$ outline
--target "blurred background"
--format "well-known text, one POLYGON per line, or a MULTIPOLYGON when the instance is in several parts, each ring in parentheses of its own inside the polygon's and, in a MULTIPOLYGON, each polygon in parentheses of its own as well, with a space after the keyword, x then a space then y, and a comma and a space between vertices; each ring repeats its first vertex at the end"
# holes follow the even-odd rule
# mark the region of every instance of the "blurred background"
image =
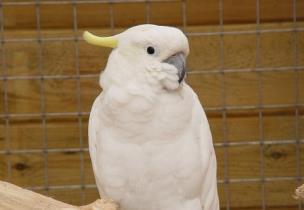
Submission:
POLYGON ((189 38, 191 51, 188 61, 188 82, 197 93, 206 110, 213 134, 218 162, 218 185, 222 209, 273 210, 296 210, 304 208, 292 198, 295 187, 303 183, 304 165, 303 142, 304 138, 304 0, 126 0, 0 0, 0 180, 4 180, 72 204, 81 205, 94 201, 98 197, 88 152, 87 131, 88 117, 92 103, 101 90, 98 84, 98 78, 101 71, 105 66, 110 50, 92 46, 85 43, 81 36, 85 29, 99 35, 111 35, 138 24, 149 23, 175 26, 181 28, 189 38))

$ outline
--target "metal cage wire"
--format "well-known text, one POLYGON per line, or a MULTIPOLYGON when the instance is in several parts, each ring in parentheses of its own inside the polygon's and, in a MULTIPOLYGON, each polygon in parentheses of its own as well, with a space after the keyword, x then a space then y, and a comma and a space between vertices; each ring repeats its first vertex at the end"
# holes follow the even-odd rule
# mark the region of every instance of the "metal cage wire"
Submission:
MULTIPOLYGON (((187 36, 220 36, 220 64, 219 68, 213 69, 191 69, 188 74, 220 74, 222 106, 218 107, 205 107, 206 112, 221 111, 223 124, 222 130, 223 136, 223 141, 219 143, 215 143, 215 147, 222 147, 225 149, 224 156, 224 179, 218 180, 218 184, 224 185, 226 199, 225 204, 227 210, 231 209, 230 190, 230 183, 239 183, 254 182, 261 183, 261 209, 266 210, 266 198, 265 183, 275 181, 294 180, 300 182, 303 178, 301 171, 301 159, 300 157, 301 149, 300 145, 304 143, 304 139, 300 139, 299 130, 299 109, 304 107, 299 101, 299 71, 303 70, 304 66, 300 66, 298 62, 298 48, 297 44, 298 32, 304 31, 304 28, 299 27, 297 23, 297 0, 293 0, 293 28, 262 29, 260 26, 260 0, 256 0, 256 30, 228 31, 224 31, 224 19, 223 15, 224 7, 224 0, 218 0, 219 18, 219 31, 215 32, 187 32, 187 4, 186 0, 161 0, 157 1, 153 0, 148 1, 142 0, 114 0, 110 1, 106 0, 89 0, 85 1, 79 0, 51 1, 4 1, 0 0, 0 16, 1 30, 0 34, 1 44, 2 74, 0 78, 3 83, 4 114, 0 114, 0 118, 4 120, 5 124, 5 149, 0 150, 0 154, 10 155, 17 154, 42 153, 44 158, 44 186, 33 186, 28 188, 36 190, 42 189, 47 191, 50 189, 75 189, 96 188, 96 186, 85 184, 84 179, 84 153, 88 152, 88 148, 84 147, 82 131, 83 125, 83 116, 88 116, 89 112, 83 112, 81 106, 81 97, 80 93, 81 89, 80 80, 84 78, 96 78, 100 74, 80 74, 79 65, 79 48, 78 43, 83 40, 78 35, 78 24, 77 5, 94 3, 109 4, 110 23, 109 24, 112 31, 115 29, 115 23, 112 5, 116 3, 138 2, 145 3, 145 17, 146 23, 150 23, 150 2, 181 2, 182 11, 182 26, 187 36), (294 65, 281 67, 264 67, 260 65, 260 35, 266 33, 283 33, 285 32, 293 32, 293 53, 294 65), (226 104, 225 81, 225 75, 236 72, 256 72, 259 82, 259 86, 258 91, 259 101, 258 105, 247 105, 229 106, 226 104), (250 68, 228 69, 224 67, 224 36, 235 35, 241 34, 254 34, 257 36, 256 41, 256 59, 254 68, 250 68), (5 65, 5 44, 13 42, 34 42, 38 43, 37 52, 39 74, 35 76, 8 75, 7 69, 5 65), (45 58, 42 55, 42 45, 46 42, 52 42, 55 41, 74 41, 75 65, 75 71, 73 75, 45 75, 43 68, 43 63, 45 58), (49 184, 48 179, 48 153, 69 152, 79 152, 80 158, 80 172, 81 178, 79 185, 60 185, 54 186, 49 184), (39 81, 40 87, 40 113, 13 113, 9 112, 8 101, 8 80, 35 80, 39 81), (71 3, 73 11, 73 28, 74 36, 56 37, 48 38, 41 36, 41 24, 40 5, 62 5, 71 3), (264 145, 273 145, 275 144, 292 144, 296 146, 296 160, 297 172, 295 177, 265 177, 265 162, 263 154, 264 145), (36 37, 28 38, 4 38, 4 20, 3 7, 8 6, 26 6, 31 5, 35 6, 37 33, 36 37), (294 80, 294 89, 296 97, 293 104, 279 104, 267 105, 263 104, 263 81, 261 77, 264 72, 286 72, 294 71, 295 75, 294 80), (43 139, 44 145, 43 149, 28 149, 18 150, 10 148, 10 140, 9 129, 11 119, 25 117, 40 118, 43 131, 43 139), (77 112, 46 112, 45 105, 45 93, 44 84, 46 80, 75 80, 77 85, 75 92, 77 99, 77 112), (248 145, 260 145, 260 178, 251 178, 233 179, 229 177, 229 161, 228 148, 245 146, 248 145), (47 126, 47 118, 52 116, 75 116, 78 120, 80 148, 48 148, 47 126), (258 112, 259 126, 259 140, 255 141, 229 142, 227 139, 227 112, 231 110, 255 110, 258 112), (273 141, 265 138, 264 133, 264 122, 263 109, 288 108, 294 110, 295 120, 295 129, 296 133, 294 139, 277 140, 273 141)), ((8 182, 11 178, 12 165, 9 157, 7 160, 8 182)), ((85 194, 82 189, 82 201, 84 201, 85 194)), ((302 209, 301 203, 297 209, 302 209)))

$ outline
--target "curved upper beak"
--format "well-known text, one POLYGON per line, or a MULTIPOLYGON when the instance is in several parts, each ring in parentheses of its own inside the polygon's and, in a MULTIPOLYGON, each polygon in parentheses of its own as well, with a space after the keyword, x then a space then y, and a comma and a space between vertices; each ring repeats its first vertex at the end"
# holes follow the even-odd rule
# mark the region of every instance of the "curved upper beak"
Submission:
POLYGON ((185 57, 183 53, 178 53, 171 56, 162 62, 164 62, 170 64, 176 67, 178 71, 178 75, 179 79, 178 82, 181 83, 184 79, 186 75, 186 61, 185 57))

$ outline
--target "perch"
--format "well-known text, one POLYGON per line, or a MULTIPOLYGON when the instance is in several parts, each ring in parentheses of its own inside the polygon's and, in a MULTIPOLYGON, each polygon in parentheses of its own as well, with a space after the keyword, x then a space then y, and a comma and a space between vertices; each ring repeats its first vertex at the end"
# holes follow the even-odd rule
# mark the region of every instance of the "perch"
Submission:
POLYGON ((110 200, 99 199, 92 203, 88 205, 79 207, 68 204, 34 192, 29 190, 23 189, 15 185, 6 182, 0 181, 0 209, 14 210, 18 209, 29 210, 34 210, 32 209, 39 210, 59 210, 57 209, 73 210, 119 210, 118 206, 110 200))

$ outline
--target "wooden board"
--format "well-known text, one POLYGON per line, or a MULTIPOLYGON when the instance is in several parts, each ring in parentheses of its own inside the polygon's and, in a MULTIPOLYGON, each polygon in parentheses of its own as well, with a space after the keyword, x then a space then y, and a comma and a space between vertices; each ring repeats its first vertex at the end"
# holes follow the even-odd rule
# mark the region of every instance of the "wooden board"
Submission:
MULTIPOLYGON (((209 74, 188 74, 188 81, 198 94, 205 107, 219 107, 223 105, 222 95, 224 89, 226 98, 225 102, 227 106, 246 105, 259 105, 259 80, 262 81, 263 104, 295 104, 295 81, 298 76, 299 90, 303 88, 304 75, 302 71, 298 74, 290 68, 290 71, 277 72, 269 71, 259 75, 255 72, 245 72, 227 73, 223 78, 219 73, 209 74), (225 80, 225 88, 221 85, 225 80)), ((43 84, 45 91, 45 108, 47 112, 78 112, 77 98, 79 93, 81 101, 81 111, 88 112, 93 100, 101 90, 98 86, 97 77, 92 79, 80 79, 80 93, 77 90, 77 81, 73 79, 63 80, 46 80, 43 84), (64 99, 70 106, 63 104, 64 99), (62 94, 57 94, 59 90, 62 94)), ((294 56, 293 33, 288 31, 283 33, 260 34, 260 67, 267 68, 274 67, 292 67, 297 62, 299 66, 304 66, 304 32, 298 32, 297 39, 298 56, 294 56), (297 57, 297 61, 293 59, 297 57)), ((76 75, 75 43, 71 41, 59 41, 57 42, 46 42, 42 44, 42 70, 45 75, 76 75)), ((243 35, 224 35, 224 56, 223 65, 224 69, 254 68, 256 64, 256 35, 241 34, 243 35)), ((4 45, 5 52, 6 72, 10 75, 39 75, 40 71, 37 52, 39 48, 38 44, 34 42, 18 43, 8 43, 4 45)), ((221 62, 220 57, 220 36, 189 36, 189 42, 192 50, 188 59, 188 67, 190 71, 201 71, 210 70, 218 71, 221 62)), ((11 80, 7 82, 9 111, 13 113, 33 112, 40 113, 40 92, 41 84, 39 80, 32 81, 24 80, 11 80)), ((79 70, 81 74, 98 74, 105 66, 109 51, 80 42, 79 47, 79 70)), ((6 37, 35 37, 36 33, 32 31, 25 31, 21 33, 14 31, 6 32, 6 37)), ((264 24, 264 28, 272 29, 281 27, 286 29, 293 24, 264 24)), ((225 30, 232 30, 253 29, 254 25, 244 26, 226 26, 225 30)), ((64 36, 68 31, 46 31, 50 36, 64 36)), ((209 27, 195 27, 188 30, 202 32, 207 31, 209 27)), ((304 96, 301 90, 298 99, 299 103, 304 103, 304 96)), ((4 109, 3 104, 0 105, 0 114, 4 109)), ((100 34, 107 32, 102 30, 96 30, 100 34)), ((209 29, 216 30, 216 26, 209 29)))
MULTIPOLYGON (((211 111, 210 108, 222 108, 224 103, 222 96, 224 90, 226 97, 225 104, 229 106, 256 106, 259 102, 259 80, 262 80, 263 105, 295 104, 295 80, 298 76, 299 93, 298 98, 299 103, 304 103, 304 74, 302 70, 298 73, 292 70, 278 72, 270 71, 259 74, 255 72, 241 72, 227 73, 223 76, 217 72, 221 66, 220 53, 220 36, 190 36, 191 53, 187 63, 191 71, 203 71, 198 74, 189 74, 187 80, 198 94, 201 101, 206 108, 215 142, 220 143, 224 141, 222 111, 211 111), (215 73, 203 73, 208 70, 215 73), (225 80, 225 88, 221 85, 225 80)), ((47 136, 48 148, 79 148, 81 139, 87 148, 87 116, 81 116, 82 126, 80 133, 80 125, 77 116, 46 117, 46 135, 40 117, 10 119, 8 132, 10 144, 6 142, 5 120, 0 119, 0 151, 9 145, 11 149, 42 149, 44 145, 44 137, 47 136)), ((262 150, 259 146, 235 146, 227 148, 229 170, 229 177, 233 179, 252 178, 260 178, 260 151, 265 159, 265 173, 266 177, 296 176, 296 148, 294 144, 265 146, 262 150)), ((77 92, 77 79, 60 80, 52 79, 43 81, 45 93, 45 112, 89 112, 94 99, 101 90, 97 78, 80 79, 80 92, 77 92), (80 93, 81 110, 76 101, 80 93)), ((81 178, 80 164, 81 154, 77 152, 48 153, 48 180, 50 185, 95 184, 88 153, 84 151, 84 179, 81 178)), ((0 180, 8 178, 7 161, 12 163, 12 182, 21 186, 43 186, 45 182, 44 156, 41 152, 37 154, 22 154, 0 155, 0 180)), ((285 67, 294 65, 293 46, 293 32, 261 34, 260 67, 285 67)), ((75 75, 75 41, 43 42, 41 49, 43 73, 47 75, 75 75)), ((225 35, 223 40, 224 46, 224 59, 222 64, 225 69, 254 68, 256 64, 256 34, 251 34, 225 35)), ((39 75, 38 53, 39 45, 35 42, 24 42, 12 43, 4 43, 6 72, 11 76, 39 75)), ((8 91, 8 110, 12 113, 41 113, 40 91, 41 85, 40 80, 10 80, 6 83, 8 91)), ((235 109, 227 111, 226 138, 229 142, 258 141, 260 137, 258 109, 235 109)), ((295 109, 291 106, 286 108, 263 109, 263 131, 265 140, 288 140, 295 139, 296 127, 295 109)), ((291 197, 297 184, 295 181, 275 181, 266 184, 266 202, 270 209, 296 210, 297 202, 291 197)), ((261 209, 261 187, 259 183, 231 183, 229 187, 232 209, 261 209)), ((81 41, 79 45, 79 69, 81 74, 98 74, 105 65, 109 50, 90 46, 81 41)), ((98 195, 96 189, 51 189, 49 194, 60 200, 77 205, 82 205, 81 193, 85 194, 85 202, 95 201, 98 195)), ((4 38, 36 38, 36 30, 7 30, 4 38)), ((225 148, 216 147, 219 179, 224 179, 225 148)), ((48 30, 42 31, 43 37, 64 37, 73 35, 72 30, 48 30)), ((304 32, 298 32, 298 64, 304 66, 304 32)), ((255 30, 256 25, 232 25, 223 27, 225 31, 255 30)), ((299 125, 298 134, 300 139, 304 139, 304 108, 299 106, 299 125)), ((218 26, 198 27, 188 27, 188 32, 196 32, 219 31, 218 26)), ((281 24, 264 24, 260 26, 265 29, 288 28, 293 27, 291 22, 281 24)), ((219 189, 222 207, 226 205, 225 188, 221 183, 219 189)), ((304 153, 301 153, 301 172, 304 173, 304 153)), ((108 34, 110 30, 92 30, 99 34, 108 34)), ((4 112, 4 103, 0 103, 0 115, 4 112)), ((0 101, 4 101, 3 94, 0 94, 0 101)), ((0 81, 1 89, 5 82, 0 81)), ((299 26, 304 26, 302 21, 299 26)))
MULTIPOLYGON (((10 123, 8 131, 10 138, 10 145, 11 149, 42 149, 44 146, 44 131, 41 119, 30 119, 26 118, 20 119, 10 119, 10 123)), ((78 121, 77 116, 73 117, 48 117, 46 121, 46 137, 48 141, 48 147, 52 149, 57 148, 76 148, 80 146, 80 136, 79 138, 80 128, 78 121)), ((227 129, 226 136, 227 140, 231 142, 257 141, 260 139, 259 122, 258 112, 248 111, 244 114, 233 111, 227 112, 226 125, 227 129), (253 114, 250 116, 247 114, 253 114)), ((296 131, 295 126, 296 120, 294 112, 287 112, 283 114, 264 111, 262 120, 264 137, 265 140, 290 140, 295 138, 296 131)), ((223 133, 223 127, 225 123, 222 118, 221 112, 217 112, 217 114, 207 112, 208 117, 213 133, 215 143, 223 142, 224 138, 223 133)), ((87 128, 88 118, 83 116, 82 121, 82 137, 83 145, 87 147, 87 128)), ((299 126, 304 123, 303 109, 302 109, 298 119, 299 126)), ((304 127, 300 126, 298 131, 299 135, 299 138, 303 138, 304 127)), ((0 135, 1 142, 3 142, 3 149, 5 144, 5 132, 1 132, 0 135)), ((5 124, 1 123, 0 126, 1 131, 5 131, 5 124)))
MULTIPOLYGON (((40 50, 42 55, 43 69, 44 74, 51 75, 69 74, 76 74, 75 64, 76 66, 75 48, 78 47, 79 51, 79 70, 81 74, 98 73, 104 66, 109 53, 109 49, 98 48, 81 41, 76 45, 74 41, 60 41, 59 38, 73 38, 74 34, 73 30, 46 30, 42 32, 42 38, 52 38, 59 41, 44 42, 41 47, 37 42, 21 42, 13 43, 9 42, 4 44, 6 65, 8 74, 13 75, 34 75, 40 72, 38 58, 40 50), (61 59, 63 54, 66 59, 61 59), (56 63, 50 62, 57 59, 56 63)), ((270 33, 262 33, 259 37, 260 42, 259 57, 259 67, 274 67, 293 66, 295 62, 299 65, 304 65, 304 52, 303 48, 304 40, 304 32, 301 31, 297 33, 298 56, 297 61, 294 60, 294 32, 270 33)), ((223 51, 224 57, 222 63, 222 67, 226 69, 245 68, 255 68, 257 59, 256 44, 258 38, 254 32, 253 34, 227 34, 223 36, 223 51)), ((221 39, 219 35, 208 36, 189 36, 189 40, 191 52, 188 61, 188 66, 190 70, 214 70, 219 68, 221 63, 220 61, 221 39)), ((37 38, 37 34, 35 30, 24 30, 20 31, 8 30, 4 32, 4 39, 16 39, 37 38)), ((229 25, 224 27, 224 31, 232 31, 236 32, 241 31, 256 31, 256 25, 250 24, 248 25, 229 25)), ((277 23, 275 24, 264 24, 260 27, 267 30, 284 29, 293 29, 293 23, 277 23)), ((216 26, 204 27, 188 27, 186 31, 190 33, 195 32, 219 32, 220 28, 216 26)), ((101 35, 107 35, 111 33, 109 29, 100 30, 92 29, 92 32, 101 35)), ((84 30, 79 30, 77 35, 81 36, 84 30)), ((304 24, 301 22, 297 25, 303 28, 304 24)), ((119 28, 115 32, 119 32, 123 29, 119 28)))
MULTIPOLYGON (((259 102, 257 73, 233 73, 225 76, 226 85, 225 90, 226 98, 225 102, 227 106, 235 106, 250 105, 257 106, 259 102)), ((25 80, 10 80, 8 83, 8 108, 10 113, 41 113, 40 102, 40 80, 33 81, 25 80)), ((78 93, 76 87, 78 83, 74 80, 48 80, 44 82, 45 94, 45 108, 46 112, 76 112, 79 110, 77 102, 78 93), (69 105, 62 103, 64 99, 69 105)), ((263 90, 264 98, 263 105, 286 104, 295 104, 295 99, 294 82, 295 74, 293 71, 276 73, 272 72, 264 73, 262 77, 265 82, 263 90), (280 84, 284 81, 284 87, 280 84)), ((222 96, 221 76, 218 74, 205 75, 207 74, 201 74, 197 75, 189 75, 188 79, 189 83, 198 94, 205 108, 222 108, 224 103, 222 96)), ((90 112, 90 107, 94 99, 101 91, 97 79, 85 79, 80 81, 81 91, 80 90, 81 103, 81 107, 80 111, 86 112, 90 112)), ((300 79, 303 80, 304 73, 300 73, 300 79)), ((298 100, 303 104, 303 96, 298 100)))
POLYGON ((119 210, 118 206, 110 200, 106 200, 100 199, 89 205, 85 206, 73 206, 40 194, 27 190, 6 182, 0 181, 0 209, 12 210, 21 209, 26 210, 30 210, 34 209, 39 210, 56 210, 60 209, 81 210, 96 210, 100 209, 105 210, 119 210))
MULTIPOLYGON (((84 180, 81 179, 80 160, 80 153, 76 152, 60 152, 48 154, 48 183, 53 186, 60 185, 77 185, 83 182, 85 184, 95 184, 88 153, 84 152, 84 180), (63 176, 58 176, 58 174, 66 174, 63 176)), ((216 151, 218 162, 218 179, 224 179, 225 149, 228 154, 229 173, 229 177, 233 179, 252 178, 259 178, 260 174, 260 154, 261 150, 260 146, 238 146, 225 148, 217 147, 216 151)), ((8 159, 12 162, 12 182, 21 186, 43 186, 45 182, 44 157, 42 153, 38 154, 16 154, 8 156, 0 155, 1 168, 0 179, 6 179, 6 163, 8 159)), ((265 177, 296 176, 296 145, 290 145, 279 145, 265 146, 262 152, 265 163, 265 177)), ((78 142, 80 138, 74 133, 78 133, 78 126, 74 120, 61 118, 55 119, 47 120, 48 127, 53 127, 53 130, 47 130, 49 136, 55 136, 47 139, 52 148, 66 148, 79 146, 78 142)), ((233 116, 227 120, 229 141, 258 140, 258 117, 237 117, 233 116)), ((238 207, 242 207, 255 206, 260 204, 261 191, 259 183, 242 184, 230 183, 231 206, 238 207)), ((284 116, 265 116, 265 136, 269 136, 269 139, 275 140, 294 139, 294 134, 293 130, 294 120, 293 116, 284 116)), ((291 196, 297 183, 294 181, 275 181, 267 184, 267 205, 271 206, 290 205, 295 205, 296 203, 291 196)), ((11 134, 11 147, 14 149, 27 149, 36 148, 43 139, 38 137, 23 136, 15 137, 11 134)), ((79 205, 81 204, 81 199, 74 199, 81 197, 81 189, 77 190, 51 190, 51 194, 57 199, 79 205), (70 191, 72 193, 64 193, 70 191)), ((30 122, 13 121, 11 125, 12 129, 21 133, 35 133, 35 130, 41 128, 41 122, 38 120, 30 122)), ((212 117, 209 118, 215 139, 215 142, 221 142, 221 130, 222 122, 221 118, 212 117)), ((222 205, 225 205, 224 186, 221 184, 219 188, 220 192, 222 205)), ((83 132, 85 147, 87 142, 86 131, 87 120, 85 118, 83 132)), ((89 199, 96 199, 97 194, 92 194, 90 189, 89 199)), ((302 115, 300 124, 304 124, 304 118, 302 115)), ((300 155, 302 164, 304 160, 304 155, 300 155)), ((300 133, 304 133, 302 127, 300 133)), ((302 173, 304 173, 303 166, 302 173)))
MULTIPOLYGON (((185 2, 185 16, 187 21, 187 25, 219 24, 220 10, 219 1, 209 0, 201 0, 181 1, 177 1, 155 2, 151 1, 148 5, 144 3, 134 3, 124 2, 126 3, 81 4, 77 5, 77 24, 79 28, 98 27, 96 28, 109 27, 113 18, 113 26, 118 27, 122 27, 145 23, 146 22, 165 25, 183 25, 183 2, 185 2)), ((73 28, 73 8, 72 4, 44 4, 40 6, 40 19, 42 28, 73 28)), ((232 23, 256 23, 256 1, 246 0, 230 0, 228 1, 223 1, 223 20, 225 24, 232 23)), ((4 27, 8 29, 13 28, 21 29, 28 28, 36 28, 37 22, 35 12, 35 5, 26 6, 6 5, 4 4, 3 8, 4 20, 4 27)), ((260 0, 260 17, 262 22, 281 21, 292 21, 293 17, 293 5, 292 1, 280 0, 260 0)), ((296 12, 298 20, 303 20, 304 14, 304 1, 297 1, 296 12)))

